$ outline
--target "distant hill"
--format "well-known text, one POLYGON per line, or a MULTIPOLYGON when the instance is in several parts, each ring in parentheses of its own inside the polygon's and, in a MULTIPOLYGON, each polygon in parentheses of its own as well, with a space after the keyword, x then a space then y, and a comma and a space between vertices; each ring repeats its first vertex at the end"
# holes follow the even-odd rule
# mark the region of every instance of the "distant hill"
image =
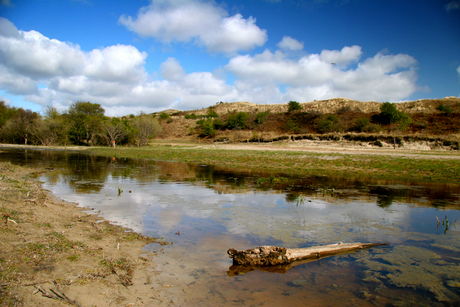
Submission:
POLYGON ((209 142, 224 140, 232 142, 253 140, 257 139, 270 140, 302 135, 333 133, 337 134, 362 133, 382 135, 396 134, 401 135, 423 135, 432 137, 441 136, 459 139, 460 127, 460 98, 454 97, 447 97, 440 99, 427 99, 398 103, 394 104, 398 110, 407 114, 412 122, 403 132, 395 124, 385 125, 376 122, 376 114, 379 114, 382 103, 373 101, 362 102, 345 98, 337 98, 325 100, 299 103, 302 109, 288 114, 288 104, 258 104, 247 102, 222 102, 210 107, 197 110, 184 111, 174 110, 166 110, 158 113, 168 113, 171 118, 160 120, 164 130, 157 136, 164 139, 205 140, 209 142), (248 114, 247 126, 234 130, 227 129, 223 126, 216 129, 215 135, 202 135, 197 121, 206 117, 211 109, 216 112, 218 117, 212 119, 224 124, 231 113, 244 112, 248 114), (321 127, 322 123, 327 119, 335 120, 335 125, 332 131, 324 131, 321 127), (258 114, 266 111, 268 115, 261 124, 256 119, 258 114), (368 126, 359 131, 357 125, 358 119, 365 124, 368 120, 368 126), (444 112, 439 110, 441 105, 445 107, 444 112))

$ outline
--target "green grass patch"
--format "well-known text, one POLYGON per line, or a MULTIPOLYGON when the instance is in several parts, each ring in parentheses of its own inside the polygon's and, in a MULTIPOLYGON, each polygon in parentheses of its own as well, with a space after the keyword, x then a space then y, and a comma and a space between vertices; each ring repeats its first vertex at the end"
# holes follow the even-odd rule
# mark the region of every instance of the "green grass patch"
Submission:
MULTIPOLYGON (((390 155, 342 154, 337 153, 325 154, 296 151, 258 150, 237 150, 214 148, 206 148, 190 146, 175 146, 153 145, 154 146, 135 148, 131 147, 105 148, 90 149, 94 154, 119 158, 133 158, 194 163, 232 167, 253 171, 258 171, 272 173, 285 173, 291 175, 321 175, 325 176, 366 177, 377 179, 447 183, 460 184, 460 159, 442 159, 443 154, 422 154, 412 157, 401 154, 390 155)), ((451 153, 446 153, 447 157, 451 153)))

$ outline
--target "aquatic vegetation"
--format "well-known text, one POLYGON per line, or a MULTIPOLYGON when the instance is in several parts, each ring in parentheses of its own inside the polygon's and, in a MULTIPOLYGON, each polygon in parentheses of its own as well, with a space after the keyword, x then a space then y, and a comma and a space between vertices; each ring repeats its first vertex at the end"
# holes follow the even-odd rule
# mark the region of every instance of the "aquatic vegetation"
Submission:
POLYGON ((456 281, 460 280, 460 269, 458 263, 444 261, 441 256, 427 249, 414 246, 407 246, 401 245, 394 247, 391 253, 376 250, 377 252, 359 260, 368 269, 366 278, 363 281, 390 285, 403 288, 411 288, 415 290, 423 290, 432 293, 439 301, 448 302, 458 302, 460 298, 453 287, 457 287, 456 281))

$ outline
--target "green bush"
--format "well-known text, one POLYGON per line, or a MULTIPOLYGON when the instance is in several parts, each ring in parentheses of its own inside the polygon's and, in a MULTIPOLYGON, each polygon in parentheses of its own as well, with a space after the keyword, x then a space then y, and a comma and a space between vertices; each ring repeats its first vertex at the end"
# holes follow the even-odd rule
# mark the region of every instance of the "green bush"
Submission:
POLYGON ((257 124, 262 124, 266 119, 269 114, 269 112, 267 111, 265 112, 261 112, 256 114, 256 118, 255 120, 257 124))
POLYGON ((162 120, 171 118, 170 117, 170 115, 166 113, 162 112, 161 114, 160 112, 160 119, 162 120))
POLYGON ((355 120, 354 127, 356 131, 360 132, 364 132, 366 127, 370 124, 370 122, 368 118, 359 118, 355 120))
POLYGON ((201 119, 196 122, 198 127, 200 130, 201 131, 200 136, 204 137, 207 136, 213 136, 216 134, 216 130, 214 126, 213 121, 210 119, 201 119))
POLYGON ((338 132, 343 130, 343 128, 339 121, 338 117, 335 115, 330 114, 332 115, 324 116, 318 121, 316 129, 321 133, 323 133, 338 132))
POLYGON ((295 121, 291 119, 289 119, 286 123, 286 129, 288 132, 297 133, 301 130, 300 129, 299 124, 295 121))
POLYGON ((436 107, 436 111, 437 110, 447 115, 450 115, 451 114, 453 110, 452 109, 449 105, 445 105, 441 103, 441 104, 436 107))
POLYGON ((184 116, 186 120, 187 119, 197 119, 197 115, 193 113, 191 114, 187 114, 184 116))
POLYGON ((216 131, 213 124, 211 120, 206 120, 202 127, 203 130, 201 134, 203 136, 214 136, 216 133, 216 131))
POLYGON ((302 108, 300 104, 301 103, 299 103, 295 101, 290 101, 288 104, 288 112, 293 112, 298 110, 302 110, 302 108))
POLYGON ((233 113, 229 114, 225 123, 225 127, 229 129, 244 129, 247 125, 247 121, 249 117, 249 114, 245 112, 241 112, 237 113, 233 113))
POLYGON ((207 114, 208 117, 217 118, 218 116, 217 112, 215 111, 213 107, 209 107, 207 114))
POLYGON ((379 122, 386 125, 394 123, 399 123, 399 129, 403 131, 407 129, 411 122, 411 120, 408 115, 401 111, 397 110, 395 104, 387 102, 386 102, 382 104, 380 108, 381 112, 377 117, 378 122, 379 122))
POLYGON ((224 125, 225 124, 221 121, 223 120, 218 119, 214 119, 213 122, 213 124, 216 130, 219 129, 221 129, 224 125))

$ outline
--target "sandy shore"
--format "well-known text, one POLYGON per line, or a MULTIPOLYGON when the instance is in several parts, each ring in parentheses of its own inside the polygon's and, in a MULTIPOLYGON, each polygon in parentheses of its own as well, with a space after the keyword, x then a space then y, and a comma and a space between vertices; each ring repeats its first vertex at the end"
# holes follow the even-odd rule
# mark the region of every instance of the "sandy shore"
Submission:
POLYGON ((158 245, 158 249, 165 243, 133 233, 102 220, 97 215, 84 213, 82 207, 61 201, 42 188, 39 183, 30 176, 47 170, 25 168, 6 163, 0 163, 0 218, 0 306, 142 306, 162 305, 166 299, 160 295, 161 286, 155 279, 154 255, 141 252, 142 247, 150 243, 158 245))

